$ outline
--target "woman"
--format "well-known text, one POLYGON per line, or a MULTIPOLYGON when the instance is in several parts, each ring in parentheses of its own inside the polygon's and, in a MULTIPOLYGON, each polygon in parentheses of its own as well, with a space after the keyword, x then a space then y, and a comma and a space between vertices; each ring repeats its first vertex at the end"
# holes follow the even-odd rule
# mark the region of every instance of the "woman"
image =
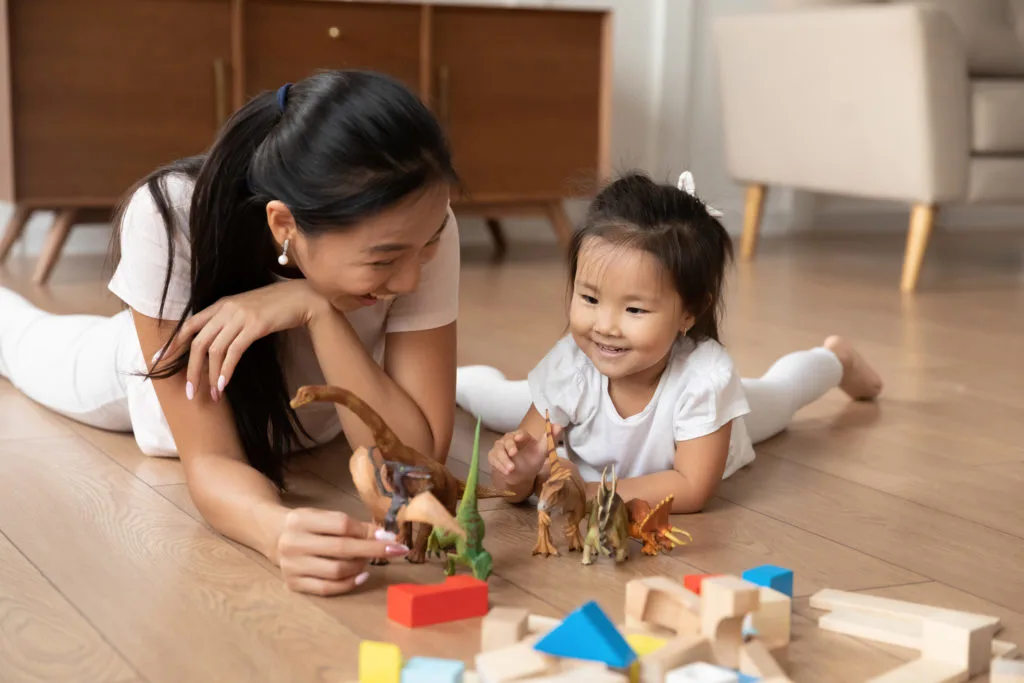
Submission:
POLYGON ((371 433, 353 414, 329 404, 314 404, 295 413, 287 403, 299 385, 329 383, 351 389, 376 409, 406 443, 443 461, 453 431, 459 243, 457 227, 449 208, 449 188, 456 179, 444 135, 428 109, 402 85, 384 75, 336 70, 255 97, 231 117, 208 152, 158 170, 138 184, 115 219, 115 271, 108 287, 129 309, 111 318, 48 315, 12 292, 0 289, 0 373, 31 398, 61 414, 101 428, 133 432, 144 454, 180 456, 193 501, 207 520, 223 534, 260 551, 278 565, 292 589, 323 595, 343 593, 366 580, 366 560, 405 554, 393 537, 335 511, 285 508, 279 497, 288 453, 344 434, 353 447, 373 444, 371 433))

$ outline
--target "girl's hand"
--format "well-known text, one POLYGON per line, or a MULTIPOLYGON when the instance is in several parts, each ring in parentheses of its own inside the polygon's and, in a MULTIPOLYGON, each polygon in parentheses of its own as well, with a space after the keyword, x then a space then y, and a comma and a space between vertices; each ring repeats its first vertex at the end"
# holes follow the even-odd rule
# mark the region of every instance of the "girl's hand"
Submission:
POLYGON ((188 319, 172 340, 163 356, 159 354, 153 360, 154 365, 163 357, 172 358, 181 353, 190 341, 190 355, 187 372, 186 394, 191 401, 204 364, 207 360, 212 399, 217 400, 230 380, 239 360, 246 349, 255 341, 270 334, 307 325, 326 301, 314 292, 305 280, 290 280, 273 284, 252 291, 224 298, 188 319))
POLYGON ((291 590, 323 596, 335 595, 348 592, 365 582, 370 576, 365 570, 367 560, 375 558, 388 559, 405 555, 410 549, 397 543, 393 535, 371 524, 354 519, 340 512, 303 508, 289 511, 273 559, 281 569, 283 579, 291 590))
MULTIPOLYGON (((520 429, 506 434, 497 441, 487 456, 491 467, 506 477, 508 485, 513 487, 534 481, 544 464, 547 456, 547 438, 538 439, 526 430, 520 429)), ((562 430, 559 425, 552 425, 552 433, 556 441, 562 430)))

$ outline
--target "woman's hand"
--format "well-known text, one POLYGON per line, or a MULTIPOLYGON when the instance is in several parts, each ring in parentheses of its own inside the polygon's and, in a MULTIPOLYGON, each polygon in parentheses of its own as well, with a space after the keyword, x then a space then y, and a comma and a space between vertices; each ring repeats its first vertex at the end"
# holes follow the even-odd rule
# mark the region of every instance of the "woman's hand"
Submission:
MULTIPOLYGON (((187 372, 186 394, 191 401, 204 364, 207 360, 212 399, 217 400, 230 380, 239 360, 244 352, 254 341, 273 333, 308 325, 321 307, 328 306, 327 302, 313 291, 305 280, 291 280, 272 284, 252 291, 224 298, 189 318, 171 341, 164 356, 172 359, 183 351, 186 344, 190 343, 190 355, 187 372)), ((160 354, 153 360, 154 366, 161 358, 160 354)))
POLYGON ((297 508, 288 513, 272 560, 280 567, 283 579, 291 590, 323 596, 345 593, 365 582, 369 575, 365 570, 367 561, 374 558, 387 559, 405 555, 410 549, 397 543, 394 535, 371 524, 354 519, 340 512, 303 508, 297 508))

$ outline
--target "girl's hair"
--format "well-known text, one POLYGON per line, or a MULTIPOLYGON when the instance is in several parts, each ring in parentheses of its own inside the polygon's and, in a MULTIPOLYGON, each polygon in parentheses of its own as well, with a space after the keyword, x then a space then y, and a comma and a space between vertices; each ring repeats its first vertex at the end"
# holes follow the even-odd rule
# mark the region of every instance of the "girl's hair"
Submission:
POLYGON ((591 203, 582 227, 574 233, 569 250, 569 286, 571 291, 575 281, 581 249, 588 238, 600 238, 616 246, 644 250, 655 256, 670 276, 684 305, 696 319, 686 335, 698 342, 708 338, 718 341, 725 270, 733 255, 732 241, 728 232, 697 197, 674 186, 658 184, 642 172, 632 172, 624 175, 604 188, 591 203))
MULTIPOLYGON (((165 183, 169 174, 183 174, 194 181, 188 227, 191 249, 191 285, 189 301, 175 328, 176 333, 188 317, 225 297, 273 284, 277 250, 266 220, 265 207, 270 200, 280 200, 289 208, 299 229, 307 236, 345 230, 436 182, 458 182, 444 133, 426 106, 400 82, 382 74, 348 70, 321 72, 291 86, 257 95, 229 118, 206 154, 177 161, 148 175, 134 189, 145 186, 152 195, 166 228, 169 248, 160 312, 162 319, 174 256, 174 218, 165 183)), ((301 426, 289 405, 290 397, 278 352, 278 334, 256 340, 244 353, 225 392, 233 410, 235 423, 250 464, 283 488, 286 453, 297 447, 301 426)), ((164 363, 145 377, 159 379, 173 376, 187 367, 187 355, 164 363)), ((130 194, 116 215, 112 255, 115 266, 119 258, 119 223, 130 194)))

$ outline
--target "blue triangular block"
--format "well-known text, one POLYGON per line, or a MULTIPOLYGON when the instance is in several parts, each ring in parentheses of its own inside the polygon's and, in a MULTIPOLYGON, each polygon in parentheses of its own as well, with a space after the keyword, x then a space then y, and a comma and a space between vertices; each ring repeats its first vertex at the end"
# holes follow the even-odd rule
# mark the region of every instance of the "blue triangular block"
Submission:
POLYGON ((569 614, 562 622, 533 646, 537 651, 554 656, 600 662, 604 663, 611 668, 623 669, 629 667, 638 657, 615 626, 602 611, 595 601, 591 601, 569 614))

